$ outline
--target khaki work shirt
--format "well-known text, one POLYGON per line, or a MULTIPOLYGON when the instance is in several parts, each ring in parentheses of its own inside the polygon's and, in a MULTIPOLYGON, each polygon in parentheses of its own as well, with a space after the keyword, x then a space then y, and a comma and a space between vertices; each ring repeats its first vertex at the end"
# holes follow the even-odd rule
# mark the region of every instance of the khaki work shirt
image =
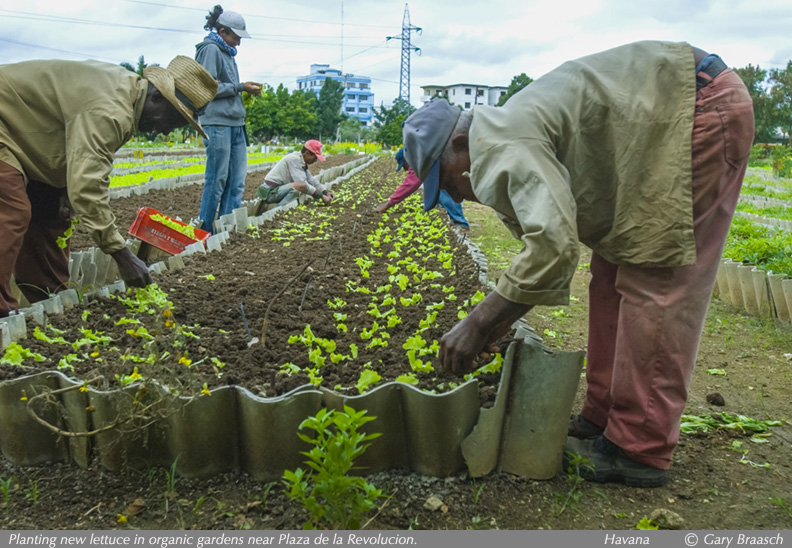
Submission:
POLYGON ((125 242, 115 225, 115 218, 109 206, 109 180, 115 152, 135 134, 142 113, 149 82, 120 66, 94 61, 27 61, 19 63, 0 66, 0 160, 13 166, 23 174, 26 180, 36 180, 58 188, 66 188, 75 213, 102 251, 112 253, 123 248, 125 242))
POLYGON ((509 99, 503 107, 474 107, 470 133, 471 180, 474 193, 481 202, 495 209, 506 225, 525 245, 496 285, 498 293, 510 301, 535 305, 568 304, 570 283, 578 261, 578 240, 614 264, 646 266, 677 266, 693 264, 697 261, 693 234, 691 145, 695 100, 694 54, 689 44, 647 41, 623 46, 566 63, 537 80, 509 99))
POLYGON ((306 182, 309 188, 308 194, 315 196, 322 193, 325 189, 324 185, 308 171, 308 165, 306 164, 300 151, 295 151, 283 157, 271 170, 266 177, 266 181, 274 183, 280 186, 296 182, 306 182))

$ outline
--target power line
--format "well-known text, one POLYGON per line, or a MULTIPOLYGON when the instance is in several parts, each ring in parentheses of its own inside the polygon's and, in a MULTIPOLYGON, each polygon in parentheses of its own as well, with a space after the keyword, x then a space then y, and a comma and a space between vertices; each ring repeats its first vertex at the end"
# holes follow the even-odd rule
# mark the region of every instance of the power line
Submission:
POLYGON ((98 57, 94 55, 85 54, 83 53, 49 47, 38 44, 23 42, 0 37, 0 41, 2 41, 18 45, 46 50, 84 57, 91 59, 97 59, 104 60, 109 62, 118 63, 119 61, 113 59, 98 57))
MULTIPOLYGON (((311 20, 292 18, 278 17, 245 13, 244 17, 278 20, 309 23, 316 24, 354 26, 370 28, 394 28, 391 26, 355 24, 327 21, 311 20)), ((125 2, 162 7, 195 11, 208 12, 208 10, 199 8, 195 8, 165 4, 158 2, 139 0, 124 0, 125 2)))
MULTIPOLYGON (((130 28, 144 30, 153 30, 163 32, 173 32, 202 35, 205 31, 166 28, 118 23, 62 17, 47 16, 1 9, 0 12, 14 13, 23 15, 9 15, 5 17, 60 23, 92 25, 96 26, 130 28)), ((294 44, 303 44, 319 46, 334 46, 338 43, 328 42, 321 42, 301 40, 292 40, 269 38, 268 35, 261 36, 253 34, 254 39, 261 41, 294 44)), ((368 46, 357 44, 347 44, 351 47, 368 47, 368 46)), ((300 35, 274 35, 277 36, 302 36, 300 35)), ((386 47, 384 46, 371 46, 374 47, 386 47)))

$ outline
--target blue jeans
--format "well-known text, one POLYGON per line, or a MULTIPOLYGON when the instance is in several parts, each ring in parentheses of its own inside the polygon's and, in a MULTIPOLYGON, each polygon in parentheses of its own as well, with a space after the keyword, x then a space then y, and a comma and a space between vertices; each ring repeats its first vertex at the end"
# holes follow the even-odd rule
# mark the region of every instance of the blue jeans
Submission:
POLYGON ((456 224, 468 229, 471 228, 463 213, 462 207, 460 203, 456 203, 445 190, 441 190, 439 194, 439 199, 438 203, 446 210, 451 220, 456 224))
POLYGON ((213 222, 218 216, 230 213, 241 205, 247 168, 245 132, 245 126, 214 126, 203 126, 209 138, 205 140, 207 159, 205 174, 205 183, 200 209, 201 229, 213 232, 213 222))

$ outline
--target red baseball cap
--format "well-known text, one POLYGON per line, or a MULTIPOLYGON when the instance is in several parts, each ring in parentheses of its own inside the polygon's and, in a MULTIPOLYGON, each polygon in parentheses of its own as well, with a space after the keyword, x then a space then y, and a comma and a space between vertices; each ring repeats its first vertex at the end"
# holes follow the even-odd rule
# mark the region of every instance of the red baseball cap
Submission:
POLYGON ((323 146, 321 142, 317 140, 309 140, 305 142, 304 147, 317 156, 318 160, 325 161, 325 157, 322 154, 322 148, 323 146))

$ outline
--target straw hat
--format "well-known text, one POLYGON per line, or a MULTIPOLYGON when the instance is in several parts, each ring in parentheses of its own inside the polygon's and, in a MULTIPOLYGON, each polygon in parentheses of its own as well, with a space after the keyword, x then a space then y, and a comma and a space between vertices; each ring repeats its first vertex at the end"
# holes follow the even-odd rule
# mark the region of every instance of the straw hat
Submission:
POLYGON ((198 111, 204 108, 209 102, 213 100, 217 92, 218 84, 207 70, 191 58, 184 56, 177 56, 169 64, 167 68, 155 65, 147 67, 143 73, 144 78, 151 82, 160 92, 204 138, 208 138, 198 120, 198 111))

